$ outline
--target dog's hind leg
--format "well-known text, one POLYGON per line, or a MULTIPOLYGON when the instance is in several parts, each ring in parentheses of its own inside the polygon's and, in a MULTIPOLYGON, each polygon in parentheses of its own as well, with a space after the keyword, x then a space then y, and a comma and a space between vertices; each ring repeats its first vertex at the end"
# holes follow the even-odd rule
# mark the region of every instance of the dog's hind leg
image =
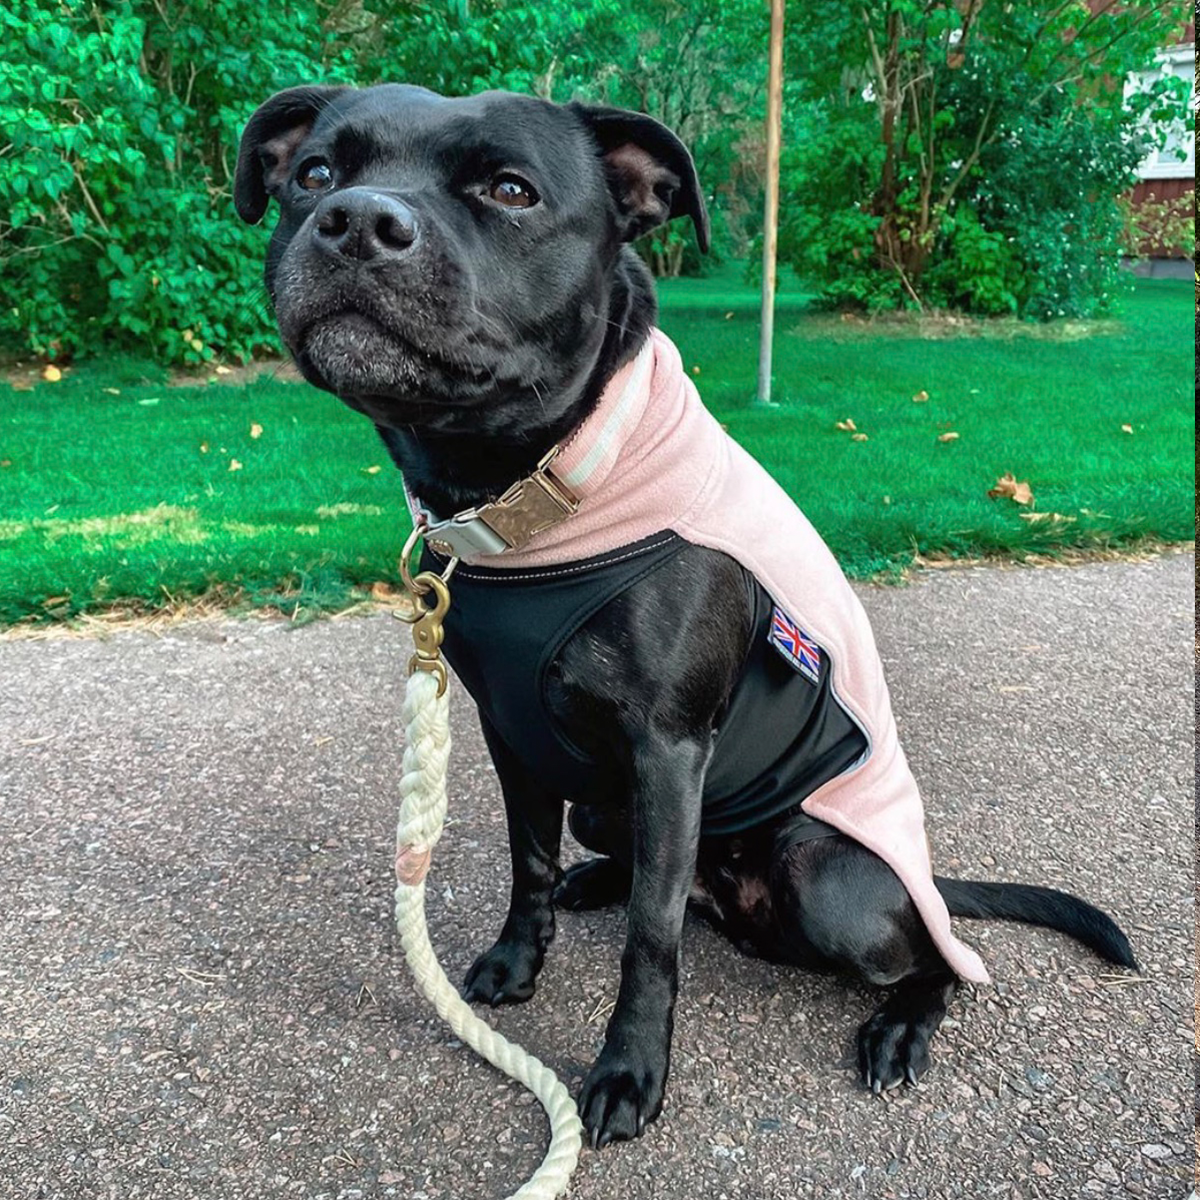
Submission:
POLYGON ((566 871, 554 894, 554 906, 571 911, 585 911, 608 907, 628 901, 632 879, 632 840, 628 815, 623 809, 575 804, 569 810, 568 825, 577 842, 601 856, 574 865, 566 871))
POLYGON ((851 971, 869 983, 894 988, 882 1005, 858 1030, 858 1063, 863 1082, 876 1092, 904 1083, 915 1083, 929 1066, 929 1046, 957 986, 956 977, 940 955, 904 887, 890 867, 870 851, 844 836, 793 845, 773 863, 772 888, 781 941, 788 945, 796 962, 851 971))

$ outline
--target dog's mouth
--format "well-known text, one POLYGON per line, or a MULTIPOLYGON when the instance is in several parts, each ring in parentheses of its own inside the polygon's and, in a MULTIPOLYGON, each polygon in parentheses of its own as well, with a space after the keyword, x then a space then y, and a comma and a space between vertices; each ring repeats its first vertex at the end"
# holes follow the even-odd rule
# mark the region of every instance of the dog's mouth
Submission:
POLYGON ((350 396, 367 393, 386 393, 396 388, 403 389, 413 381, 422 355, 412 346, 369 316, 357 311, 344 311, 321 316, 305 326, 294 340, 292 348, 302 368, 310 368, 320 377, 313 381, 340 395, 350 396))
POLYGON ((308 381, 341 397, 347 404, 385 425, 422 424, 449 405, 460 408, 492 374, 422 346, 357 309, 323 315, 307 324, 293 340, 292 351, 308 381))

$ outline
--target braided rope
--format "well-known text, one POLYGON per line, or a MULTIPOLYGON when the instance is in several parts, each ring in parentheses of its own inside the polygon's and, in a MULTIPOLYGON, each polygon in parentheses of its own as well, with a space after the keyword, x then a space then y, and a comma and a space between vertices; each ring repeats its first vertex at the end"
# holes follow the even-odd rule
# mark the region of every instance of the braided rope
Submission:
POLYGON ((474 1015, 440 967, 430 942, 425 917, 425 878, 433 847, 440 838, 447 806, 446 778, 450 744, 448 692, 438 695, 439 681, 433 674, 418 670, 409 676, 403 710, 407 736, 400 783, 401 805, 397 831, 395 918, 406 959, 420 989, 455 1035, 499 1070, 525 1086, 540 1102, 550 1120, 551 1138, 547 1153, 535 1174, 507 1200, 553 1200, 565 1191, 581 1150, 581 1125, 574 1100, 552 1070, 474 1015))

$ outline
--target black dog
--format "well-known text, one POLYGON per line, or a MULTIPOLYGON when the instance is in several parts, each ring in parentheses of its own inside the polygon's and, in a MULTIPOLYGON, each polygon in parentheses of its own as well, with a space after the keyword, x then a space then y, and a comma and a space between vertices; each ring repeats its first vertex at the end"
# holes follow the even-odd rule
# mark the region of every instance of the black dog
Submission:
MULTIPOLYGON (((257 223, 273 196, 281 208, 265 271, 281 332, 304 375, 374 421, 411 489, 437 513, 453 513, 501 495, 591 411, 609 377, 637 354, 656 318, 652 280, 627 242, 676 215, 689 215, 704 249, 708 221, 691 157, 670 131, 643 115, 496 93, 452 101, 412 86, 299 88, 275 95, 253 115, 242 138, 234 195, 241 218, 257 223)), ((895 873, 861 844, 829 829, 779 839, 803 820, 798 801, 771 820, 729 836, 701 836, 701 799, 716 730, 753 638, 755 591, 742 567, 723 554, 689 545, 598 610, 560 648, 549 665, 552 717, 591 754, 596 768, 572 795, 555 788, 534 756, 512 748, 486 718, 483 729, 502 783, 512 849, 513 898, 500 938, 467 974, 466 996, 493 1004, 528 999, 554 931, 554 909, 628 902, 628 928, 620 989, 603 1050, 583 1085, 579 1110, 594 1145, 637 1136, 660 1112, 667 1075, 682 922, 689 895, 746 950, 781 961, 844 969, 894 989, 857 1037, 862 1078, 876 1090, 916 1079, 928 1064, 928 1046, 957 983, 895 873), (558 864, 565 796, 576 838, 602 856, 563 875, 558 864)), ((1069 895, 1041 888, 944 880, 935 880, 952 914, 1029 921, 1069 932, 1114 962, 1135 966, 1127 939, 1105 915, 1069 895)), ((457 667, 453 627, 446 648, 457 667)))

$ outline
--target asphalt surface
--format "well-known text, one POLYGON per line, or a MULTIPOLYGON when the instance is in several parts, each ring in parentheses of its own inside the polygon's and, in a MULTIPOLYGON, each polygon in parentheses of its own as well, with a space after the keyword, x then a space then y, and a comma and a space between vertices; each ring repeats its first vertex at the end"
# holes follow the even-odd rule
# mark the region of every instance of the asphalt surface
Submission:
MULTIPOLYGON (((515 1189, 538 1163, 546 1141, 541 1110, 445 1034, 409 985, 390 921, 392 845, 407 629, 383 615, 293 629, 279 623, 216 621, 90 640, 0 641, 0 1198, 403 1198, 407 1200, 493 1200, 515 1189)), ((887 666, 904 742, 924 789, 936 864, 945 873, 1063 885, 1108 908, 1130 933, 1146 974, 1127 977, 1056 934, 999 924, 959 923, 990 966, 996 986, 959 994, 922 1088, 871 1098, 851 1073, 852 1032, 873 1006, 870 990, 745 959, 699 922, 689 919, 666 1112, 641 1142, 584 1155, 570 1194, 578 1200, 1141 1196, 1185 1200, 1193 1178, 1193 676, 1194 556, 1180 552, 1150 561, 926 573, 904 589, 863 588, 887 666)), ((459 978, 500 927, 509 875, 498 789, 464 694, 456 694, 450 825, 435 858, 429 902, 433 938, 452 977, 459 978)), ((492 1018, 577 1086, 599 1045, 616 985, 623 924, 621 911, 564 916, 534 1000, 492 1018)))

